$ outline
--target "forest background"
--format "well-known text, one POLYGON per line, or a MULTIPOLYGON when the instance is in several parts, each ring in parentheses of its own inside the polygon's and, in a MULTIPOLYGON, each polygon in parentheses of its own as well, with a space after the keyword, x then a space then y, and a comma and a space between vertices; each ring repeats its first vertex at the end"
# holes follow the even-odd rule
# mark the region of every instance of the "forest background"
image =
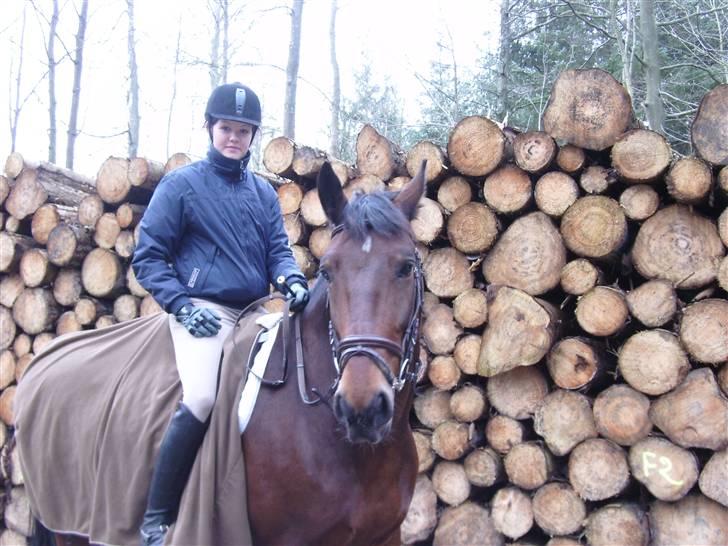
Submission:
POLYGON ((255 142, 254 167, 260 168, 261 150, 272 137, 286 135, 300 143, 326 150, 340 159, 354 162, 356 136, 365 122, 406 150, 423 138, 444 145, 453 126, 465 115, 482 115, 518 129, 538 129, 555 78, 563 69, 599 67, 612 73, 630 91, 636 116, 648 127, 665 135, 677 154, 690 154, 689 127, 702 96, 717 84, 728 83, 728 0, 373 0, 365 2, 353 0, 197 0, 141 2, 137 0, 4 0, 0 39, 0 70, 8 84, 0 87, 0 103, 8 106, 0 129, 0 150, 19 151, 30 159, 48 160, 92 176, 106 156, 143 156, 162 161, 177 151, 200 157, 207 148, 207 135, 202 127, 205 102, 212 88, 227 81, 244 81, 261 95, 264 111, 263 128, 255 142))

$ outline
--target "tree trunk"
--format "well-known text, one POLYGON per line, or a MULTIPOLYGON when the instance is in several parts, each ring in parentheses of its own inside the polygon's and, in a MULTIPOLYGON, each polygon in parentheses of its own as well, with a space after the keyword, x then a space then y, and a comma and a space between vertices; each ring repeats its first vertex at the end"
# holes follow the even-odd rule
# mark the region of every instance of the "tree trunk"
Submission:
POLYGON ((441 179, 446 174, 446 158, 444 150, 440 146, 428 141, 420 141, 410 148, 406 155, 406 159, 405 163, 407 172, 413 178, 419 171, 422 161, 426 160, 425 180, 427 184, 431 184, 441 179))
POLYGON ((464 254, 476 255, 488 250, 494 243, 498 234, 499 223, 494 213, 486 205, 475 202, 470 202, 460 207, 450 216, 447 226, 447 232, 451 245, 464 254))
POLYGON ((696 361, 702 363, 708 363, 716 365, 728 361, 728 302, 724 299, 711 298, 691 304, 683 311, 679 326, 680 340, 692 358, 696 361))
POLYGON ((283 184, 277 188, 277 193, 282 215, 292 214, 299 211, 304 194, 304 190, 299 184, 293 183, 289 183, 287 184, 283 184))
POLYGON ((59 308, 50 290, 45 288, 26 288, 18 297, 13 306, 13 318, 16 324, 26 333, 31 335, 36 334, 53 329, 56 320, 60 313, 59 308))
POLYGON ((440 461, 435 466, 432 475, 432 481, 433 487, 438 498, 447 505, 456 506, 461 504, 468 499, 471 489, 471 485, 467 478, 464 468, 460 463, 445 461, 440 461))
POLYGON ((698 156, 714 165, 728 165, 728 143, 724 136, 726 128, 726 114, 728 110, 728 84, 722 84, 716 86, 703 97, 691 127, 691 138, 693 146, 698 156))
POLYGON ((0 281, 0 305, 11 309, 15 301, 25 287, 21 277, 19 274, 5 274, 0 281))
POLYGON ((549 449, 554 455, 561 456, 568 454, 576 445, 589 438, 593 438, 597 436, 591 405, 589 399, 579 393, 558 389, 546 396, 536 410, 534 417, 534 429, 545 441, 549 449))
POLYGON ((702 160, 694 157, 686 157, 678 160, 671 167, 665 179, 668 192, 677 202, 687 204, 698 204, 707 200, 713 186, 713 179, 710 166, 702 160))
POLYGON ((659 57, 659 41, 653 0, 640 0, 640 31, 642 40, 643 62, 645 66, 646 104, 648 122, 651 129, 660 133, 664 133, 665 111, 660 94, 661 78, 661 63, 659 57))
POLYGON ((576 146, 590 150, 603 150, 613 145, 619 136, 627 130, 632 118, 632 109, 631 100, 625 89, 607 72, 596 68, 580 70, 563 70, 554 83, 548 104, 543 115, 543 124, 545 129, 555 140, 563 140, 576 146))
POLYGON ((713 454, 710 459, 704 466, 699 478, 699 487, 703 494, 721 504, 725 507, 728 507, 728 449, 724 449, 713 454))
POLYGON ((129 65, 129 118, 128 141, 128 154, 129 158, 136 158, 139 142, 140 115, 139 114, 139 93, 138 74, 136 56, 135 28, 134 7, 134 0, 127 0, 128 30, 127 38, 129 65))
POLYGON ((593 410, 596 429, 599 435, 623 446, 631 446, 646 437, 652 431, 652 424, 649 417, 650 400, 643 394, 624 384, 615 384, 601 392, 595 399, 593 410))
POLYGON ((570 144, 566 144, 559 149, 556 158, 556 164, 561 171, 570 175, 575 175, 582 170, 586 162, 586 155, 583 149, 570 144))
POLYGON ((570 337, 561 340, 553 346, 547 357, 547 365, 549 373, 555 384, 561 388, 571 390, 580 389, 598 382, 604 375, 607 365, 607 360, 603 348, 588 338, 570 337))
POLYGON ((625 297, 621 290, 611 287, 597 286, 579 298, 575 313, 578 324, 584 331, 592 335, 602 337, 612 336, 621 330, 627 323, 629 315, 625 297))
POLYGON ((286 70, 286 92, 284 108, 284 114, 283 135, 291 139, 295 139, 295 128, 296 98, 299 64, 301 41, 302 13, 304 4, 303 0, 292 0, 291 15, 291 31, 288 55, 288 62, 286 70))
POLYGON ((485 291, 475 288, 471 288, 458 295, 453 302, 453 317, 459 324, 465 328, 476 328, 482 325, 486 322, 488 309, 487 304, 487 297, 485 291))
POLYGON ((56 301, 61 305, 65 307, 75 306, 79 300, 83 289, 80 272, 76 269, 67 268, 59 271, 53 283, 53 294, 56 301))
POLYGON ((463 464, 467 478, 471 484, 480 487, 489 487, 502 480, 504 476, 503 465, 500 457, 492 448, 478 448, 467 455, 463 464))
POLYGON ((74 164, 75 144, 76 138, 79 133, 77 126, 78 113, 80 101, 81 79, 83 64, 83 53, 85 42, 85 36, 87 20, 88 6, 88 0, 82 0, 81 10, 78 16, 78 28, 76 33, 74 67, 74 73, 71 108, 67 133, 66 168, 73 169, 74 164))
POLYGON ((7 308, 0 306, 0 350, 6 349, 12 345, 16 335, 17 329, 11 311, 7 308))
POLYGON ((541 173, 549 167, 555 158, 558 149, 554 140, 546 133, 539 131, 528 131, 530 132, 521 133, 516 136, 513 145, 514 157, 516 165, 525 171, 536 174, 541 173))
POLYGON ((402 523, 400 531, 400 537, 403 544, 408 545, 426 539, 431 535, 437 524, 437 498, 430 480, 425 474, 419 474, 416 481, 411 503, 406 517, 402 523))
POLYGON ((510 483, 528 491, 537 489, 548 481, 554 470, 554 461, 549 451, 537 442, 524 442, 513 447, 504 458, 504 467, 510 483))
POLYGON ((597 509, 590 514, 586 522, 585 532, 588 543, 593 546, 613 546, 617 544, 625 546, 648 546, 650 534, 648 517, 638 506, 624 503, 613 503, 597 509))
POLYGON ((327 156, 325 152, 316 149, 309 146, 296 146, 292 163, 292 167, 295 174, 301 177, 315 180, 322 166, 327 161, 327 156))
POLYGON ((56 333, 58 336, 68 333, 81 331, 83 328, 72 309, 61 314, 56 323, 56 333))
POLYGON ((495 529, 504 535, 515 540, 526 534, 533 527, 533 513, 531 497, 516 487, 506 487, 497 491, 492 499, 491 506, 491 513, 495 529))
POLYGON ((405 154, 399 147, 380 134, 371 125, 367 124, 359 132, 356 143, 357 167, 361 174, 370 174, 376 176, 385 182, 395 176, 407 174, 405 154))
MULTIPOLYGON (((480 334, 465 334, 458 339, 455 345, 453 355, 459 368, 467 375, 477 375, 477 362, 480 350, 481 338, 480 334)), ((463 294, 468 294, 471 290, 466 290, 463 294)), ((453 308, 455 318, 457 319, 455 312, 453 308)))
POLYGON ((415 236, 415 240, 425 244, 430 244, 438 237, 442 230, 444 225, 444 218, 442 212, 438 203, 424 196, 420 201, 415 217, 411 220, 410 225, 415 236))
POLYGON ((266 146, 263 155, 263 162, 265 167, 269 172, 288 179, 295 178, 295 173, 293 169, 293 162, 295 154, 296 145, 290 138, 283 136, 272 139, 266 146))
POLYGON ((516 214, 525 208, 532 200, 533 190, 530 178, 526 172, 514 165, 507 164, 490 174, 486 179, 483 186, 483 195, 487 204, 499 213, 507 215, 516 214))
POLYGON ((496 546, 503 546, 503 538, 496 530, 487 508, 473 502, 466 502, 459 506, 446 508, 441 515, 434 535, 433 546, 469 546, 475 544, 484 544, 496 546))
POLYGON ((626 454, 619 446, 608 440, 596 438, 586 440, 574 448, 569 457, 568 466, 568 472, 569 482, 582 499, 590 501, 597 501, 614 497, 623 491, 629 483, 629 468, 626 454))
POLYGON ((652 495, 661 500, 668 501, 675 501, 683 498, 698 480, 699 469, 696 457, 692 452, 677 446, 666 439, 654 437, 642 439, 630 448, 629 461, 632 474, 639 482, 643 483, 652 495))
POLYGON ((596 195, 605 193, 617 180, 613 169, 608 169, 599 165, 593 165, 586 168, 580 176, 579 183, 582 189, 588 194, 596 195))
POLYGON ((120 322, 131 320, 139 316, 139 311, 140 299, 130 294, 123 294, 114 300, 113 309, 113 314, 116 320, 120 322))
POLYGON ((299 214, 289 214, 283 216, 283 221, 284 229, 288 237, 288 241, 289 245, 299 244, 305 237, 306 233, 304 224, 299 214))
POLYGON ((442 248, 430 252, 424 262, 423 271, 428 289, 438 297, 450 298, 455 297, 466 290, 473 287, 474 276, 470 269, 470 265, 466 257, 455 249, 451 248, 442 248))
POLYGON ((538 526, 550 536, 559 535, 570 535, 581 530, 587 514, 585 503, 567 483, 553 482, 544 485, 538 489, 533 497, 532 506, 535 521, 538 526))
POLYGON ((104 203, 98 195, 94 193, 85 197, 80 203, 78 209, 78 220, 81 225, 88 228, 93 228, 98 220, 104 212, 104 203))
POLYGON ((534 193, 535 202, 538 208, 543 212, 552 217, 557 218, 561 217, 572 204, 576 201, 579 196, 579 188, 574 179, 566 173, 555 171, 547 173, 540 177, 535 186, 534 193))
POLYGON ((454 321, 452 309, 446 304, 439 304, 431 309, 423 322, 421 335, 431 353, 438 355, 448 355, 454 350, 455 344, 458 338, 462 333, 462 328, 454 321))
POLYGON ((134 187, 141 187, 150 191, 154 190, 164 174, 165 165, 160 162, 150 159, 130 156, 128 167, 127 176, 130 184, 134 187))
POLYGON ((74 307, 74 312, 79 323, 83 326, 87 326, 93 324, 97 319, 99 317, 110 313, 112 309, 107 302, 88 297, 80 298, 74 307))
MULTIPOLYGON (((483 274, 490 285, 504 285, 519 289, 532 296, 543 294, 558 286, 562 269, 566 262, 566 250, 558 230, 547 216, 539 211, 516 219, 499 239, 492 250, 488 254, 483 263, 483 274)), ((454 217, 465 207, 461 207, 450 219, 454 217)))
POLYGON ((487 421, 485 432, 488 445, 494 449, 499 454, 504 455, 508 453, 512 447, 524 441, 525 430, 524 426, 517 420, 504 415, 497 415, 492 417, 487 421))
POLYGON ((136 205, 128 203, 122 203, 117 209, 115 214, 118 224, 121 229, 127 229, 136 227, 143 215, 147 207, 143 205, 136 205))
POLYGON ((679 544, 709 544, 713 546, 728 544, 728 514, 725 507, 699 494, 692 494, 676 502, 655 501, 651 504, 649 517, 651 534, 651 545, 656 546, 665 546, 679 544))
POLYGON ((327 250, 331 240, 331 234, 328 227, 319 227, 311 232, 309 236, 308 247, 315 258, 320 260, 327 250))
POLYGON ((146 294, 141 301, 139 308, 139 315, 143 317, 159 313, 164 311, 162 308, 150 294, 146 294))
POLYGON ((319 227, 325 225, 328 220, 321 204, 318 193, 318 190, 315 188, 308 191, 303 197, 300 204, 300 212, 306 224, 315 227, 319 227))
POLYGON ((620 136, 614 145, 611 152, 612 165, 616 170, 621 179, 630 183, 646 183, 656 181, 668 168, 672 159, 672 150, 666 139, 657 132, 644 129, 634 129, 620 136))
POLYGON ((509 112, 510 72, 512 39, 511 41, 511 9, 510 0, 502 0, 500 8, 500 35, 497 68, 497 109, 496 113, 497 119, 505 123, 509 112))
POLYGON ((650 418, 655 425, 660 428, 671 441, 685 448, 695 447, 716 450, 722 449, 728 446, 728 400, 721 394, 714 376, 710 369, 700 368, 689 373, 686 378, 677 388, 654 401, 650 409, 650 418))
POLYGON ((77 224, 59 224, 50 233, 46 244, 50 261, 55 265, 76 267, 81 264, 84 258, 92 248, 92 236, 91 232, 82 226, 77 224))
POLYGON ((94 241, 98 247, 108 249, 114 248, 118 236, 121 230, 118 222, 114 213, 104 213, 97 222, 94 231, 94 241))
POLYGON ((110 157, 103 162, 98 172, 96 182, 96 189, 99 196, 106 203, 114 205, 127 201, 131 203, 140 204, 148 204, 152 192, 141 187, 132 186, 127 175, 129 167, 129 162, 126 158, 110 157))
POLYGON ((537 367, 528 366, 515 368, 492 377, 487 381, 487 393, 490 404, 501 414, 513 419, 522 420, 531 418, 548 393, 548 384, 541 370, 537 367))
POLYGON ((31 232, 35 241, 42 245, 46 244, 50 233, 59 223, 72 222, 77 218, 78 212, 78 208, 47 203, 39 207, 33 215, 31 225, 31 232))
POLYGON ((442 391, 435 388, 429 388, 414 399, 414 412, 420 423, 429 429, 433 430, 443 423, 452 419, 452 415, 450 407, 450 402, 451 394, 447 391, 442 391))
POLYGON ((619 200, 620 205, 628 219, 639 221, 643 221, 652 216, 658 210, 660 198, 657 192, 651 186, 640 184, 627 187, 621 194, 619 200))
POLYGON ((90 295, 102 298, 105 297, 113 297, 119 294, 124 286, 124 274, 118 257, 112 252, 108 250, 100 248, 96 248, 87 254, 83 261, 82 268, 82 282, 85 289, 90 295))
POLYGON ((180 167, 190 164, 192 161, 187 154, 178 152, 169 157, 164 167, 164 175, 180 167))
POLYGON ((447 148, 447 154, 452 166, 460 173, 467 176, 485 176, 494 170, 501 162, 504 156, 505 142, 505 136, 499 127, 492 121, 484 117, 472 116, 460 120, 450 133, 447 148))
POLYGON ((560 283, 562 288, 566 293, 579 296, 588 292, 598 284, 602 282, 602 273, 593 263, 586 259, 582 258, 578 258, 567 263, 562 269, 560 276, 560 283))
POLYGON ((329 150, 330 154, 335 156, 339 154, 340 146, 340 134, 339 130, 340 120, 341 100, 339 67, 336 50, 336 19, 338 7, 337 0, 332 0, 331 5, 329 31, 329 36, 330 58, 332 70, 332 91, 330 133, 330 141, 329 150))
POLYGON ((644 222, 638 232, 632 251, 632 261, 637 271, 647 279, 661 278, 670 281, 679 289, 691 289, 700 288, 714 281, 716 277, 717 266, 725 251, 714 222, 702 216, 685 206, 673 205, 659 211, 644 222))
POLYGON ((472 190, 469 183, 465 178, 458 176, 451 176, 444 180, 438 189, 437 194, 437 200, 446 211, 453 212, 458 208, 471 201, 472 197, 472 190))
POLYGON ((51 264, 48 258, 47 250, 34 248, 26 251, 21 258, 19 266, 19 271, 22 279, 25 285, 31 288, 48 285, 54 277, 57 271, 53 264, 51 264))
POLYGON ((670 391, 682 382, 690 370, 689 360, 676 335, 663 330, 650 330, 636 333, 626 341, 619 351, 618 362, 620 372, 630 386, 646 394, 655 396, 670 391))
POLYGON ((56 162, 57 131, 56 120, 56 67, 55 50, 56 30, 59 17, 58 0, 52 0, 52 13, 49 25, 48 42, 47 49, 49 97, 49 147, 48 160, 51 164, 56 162))
MULTIPOLYGON (((6 349, 0 351, 0 389, 5 389, 15 381, 15 374, 16 358, 12 350, 6 349)), ((0 326, 0 333, 2 330, 2 326, 0 326)), ((0 427, 3 431, 5 427, 0 427)), ((8 319, 12 322, 12 318, 8 319)))
POLYGON ((35 247, 35 243, 32 238, 22 235, 0 231, 0 272, 11 272, 15 270, 24 252, 29 249, 35 247))
POLYGON ((603 259, 611 258, 622 246, 626 240, 627 234, 627 222, 618 202, 608 197, 600 196, 587 196, 579 199, 566 211, 562 218, 560 230, 567 248, 577 255, 590 258, 603 259))
POLYGON ((677 312, 677 295, 671 282, 661 280, 652 280, 641 285, 627 294, 626 299, 630 314, 646 326, 654 328, 662 326, 669 322, 677 312))
POLYGON ((446 460, 451 461, 457 460, 468 452, 470 448, 468 425, 448 420, 438 425, 435 429, 432 438, 432 446, 434 451, 441 457, 446 460))
POLYGON ((522 291, 504 286, 496 287, 490 286, 489 291, 489 320, 483 334, 478 364, 478 374, 490 377, 520 366, 529 366, 535 364, 545 356, 556 339, 557 334, 558 316, 557 310, 547 303, 536 299, 522 291))

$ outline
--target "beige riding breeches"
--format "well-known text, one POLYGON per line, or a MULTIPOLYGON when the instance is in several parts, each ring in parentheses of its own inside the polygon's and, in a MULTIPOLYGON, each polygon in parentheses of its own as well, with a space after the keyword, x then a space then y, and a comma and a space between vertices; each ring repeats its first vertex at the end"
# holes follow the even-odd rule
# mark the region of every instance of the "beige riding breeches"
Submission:
POLYGON ((206 307, 213 310, 220 316, 222 325, 220 330, 215 336, 198 338, 193 336, 176 319, 174 315, 169 314, 169 324, 174 346, 177 367, 182 385, 183 393, 182 401, 198 420, 204 422, 209 417, 216 397, 218 376, 221 355, 224 342, 234 325, 240 309, 225 306, 202 299, 192 298, 191 300, 197 307, 206 307))

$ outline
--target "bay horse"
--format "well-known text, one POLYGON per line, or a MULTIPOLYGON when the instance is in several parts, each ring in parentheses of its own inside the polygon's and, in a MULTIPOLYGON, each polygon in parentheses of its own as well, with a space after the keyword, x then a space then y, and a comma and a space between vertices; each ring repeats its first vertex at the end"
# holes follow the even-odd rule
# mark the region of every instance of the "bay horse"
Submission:
MULTIPOLYGON (((356 196, 349 203, 329 163, 324 164, 317 180, 319 198, 330 224, 334 226, 331 242, 320 262, 319 272, 306 309, 295 317, 299 340, 292 339, 287 348, 288 355, 296 354, 298 376, 276 389, 261 389, 252 419, 241 439, 245 459, 249 520, 255 545, 400 545, 400 524, 404 520, 413 494, 418 462, 409 420, 419 363, 419 329, 423 289, 422 271, 410 225, 425 189, 424 162, 418 173, 399 193, 385 192, 356 196)), ((79 537, 54 535, 51 544, 80 546, 89 543, 79 537)))

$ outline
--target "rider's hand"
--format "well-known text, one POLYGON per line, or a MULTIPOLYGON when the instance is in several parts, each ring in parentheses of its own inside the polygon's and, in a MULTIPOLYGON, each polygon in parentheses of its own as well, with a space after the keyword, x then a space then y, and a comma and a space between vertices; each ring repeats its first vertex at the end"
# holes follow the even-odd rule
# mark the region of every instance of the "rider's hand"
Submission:
POLYGON ((182 324, 190 334, 196 337, 208 337, 217 335, 221 327, 221 317, 212 309, 201 307, 197 307, 192 304, 185 304, 175 315, 176 320, 182 324))
POLYGON ((309 300, 309 290, 302 282, 295 281, 290 285, 291 299, 290 308, 294 311, 299 311, 303 309, 309 300))

